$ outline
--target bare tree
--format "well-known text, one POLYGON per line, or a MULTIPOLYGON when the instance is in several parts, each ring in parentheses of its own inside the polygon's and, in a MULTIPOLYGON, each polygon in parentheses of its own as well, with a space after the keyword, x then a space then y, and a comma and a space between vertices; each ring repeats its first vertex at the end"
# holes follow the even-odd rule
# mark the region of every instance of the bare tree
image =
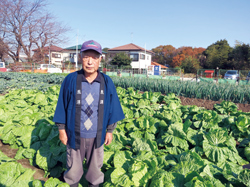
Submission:
POLYGON ((23 52, 27 55, 28 61, 31 62, 34 60, 32 50, 36 47, 40 53, 43 53, 42 49, 47 45, 52 42, 55 44, 61 43, 66 40, 64 35, 69 29, 60 23, 55 21, 55 18, 51 14, 46 11, 47 1, 45 0, 0 0, 0 14, 2 14, 0 18, 0 51, 1 49, 1 40, 6 48, 8 55, 16 62, 18 62, 20 57, 20 53, 23 52))
POLYGON ((6 55, 8 50, 7 51, 8 46, 5 44, 4 39, 6 35, 4 30, 3 29, 4 23, 5 17, 3 13, 4 8, 5 7, 1 6, 2 4, 2 0, 0 0, 0 56, 0 60, 3 60, 4 55, 6 55))

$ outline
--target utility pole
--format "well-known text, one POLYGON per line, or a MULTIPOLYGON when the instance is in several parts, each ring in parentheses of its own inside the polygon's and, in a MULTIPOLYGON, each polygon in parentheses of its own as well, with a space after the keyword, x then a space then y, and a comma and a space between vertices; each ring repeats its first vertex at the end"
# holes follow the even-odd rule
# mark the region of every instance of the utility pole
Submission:
POLYGON ((145 69, 147 75, 147 67, 146 54, 146 42, 145 44, 145 59, 144 64, 145 62, 145 69))
POLYGON ((51 60, 50 48, 51 44, 51 40, 50 39, 49 48, 49 65, 51 60))
POLYGON ((77 29, 77 34, 76 47, 76 70, 78 67, 78 31, 77 29))

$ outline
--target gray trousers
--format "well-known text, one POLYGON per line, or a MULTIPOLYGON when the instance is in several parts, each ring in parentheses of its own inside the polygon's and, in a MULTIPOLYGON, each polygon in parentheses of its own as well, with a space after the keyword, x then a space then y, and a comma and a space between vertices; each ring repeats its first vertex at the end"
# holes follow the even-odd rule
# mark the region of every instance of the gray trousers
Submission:
POLYGON ((71 186, 78 186, 78 184, 83 174, 83 161, 86 157, 86 165, 87 163, 88 170, 85 177, 88 182, 94 185, 97 185, 104 182, 104 175, 100 170, 103 164, 104 149, 103 145, 95 150, 95 138, 88 138, 90 139, 81 138, 81 142, 80 149, 75 150, 71 148, 71 147, 67 145, 67 171, 65 171, 64 175, 64 179, 66 183, 67 183, 71 186))

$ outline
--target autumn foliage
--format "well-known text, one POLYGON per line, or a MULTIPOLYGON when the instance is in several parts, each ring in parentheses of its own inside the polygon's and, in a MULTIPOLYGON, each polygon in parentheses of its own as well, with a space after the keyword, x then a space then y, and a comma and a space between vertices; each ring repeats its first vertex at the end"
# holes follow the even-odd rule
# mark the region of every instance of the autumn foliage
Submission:
POLYGON ((189 71, 194 71, 198 68, 199 69, 200 67, 199 62, 201 62, 203 58, 204 55, 201 54, 207 49, 203 48, 181 47, 177 49, 170 45, 161 46, 163 45, 161 45, 151 50, 156 53, 155 54, 153 58, 153 60, 159 63, 164 65, 167 64, 171 66, 172 67, 180 67, 189 71), (186 67, 188 63, 188 68, 186 68, 186 67))
POLYGON ((173 67, 180 67, 182 63, 182 62, 185 58, 185 54, 180 54, 176 55, 174 58, 173 56, 173 60, 171 64, 173 67))

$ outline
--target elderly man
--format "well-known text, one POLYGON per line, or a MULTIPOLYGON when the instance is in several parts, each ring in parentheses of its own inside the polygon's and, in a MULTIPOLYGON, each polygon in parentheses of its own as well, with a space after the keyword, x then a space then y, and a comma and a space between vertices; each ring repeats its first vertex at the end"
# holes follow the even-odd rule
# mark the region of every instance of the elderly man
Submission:
POLYGON ((83 174, 83 168, 82 163, 85 158, 88 169, 86 176, 89 186, 99 186, 104 180, 104 175, 100 170, 103 164, 104 144, 109 145, 112 140, 112 133, 118 121, 124 119, 124 115, 117 95, 115 87, 110 77, 98 71, 99 66, 102 56, 102 49, 100 44, 95 41, 91 40, 83 43, 79 57, 82 62, 82 70, 69 74, 62 83, 60 91, 57 105, 53 121, 56 123, 59 129, 59 138, 63 144, 67 145, 67 170, 64 174, 65 181, 72 187, 78 186, 78 184, 83 174))

